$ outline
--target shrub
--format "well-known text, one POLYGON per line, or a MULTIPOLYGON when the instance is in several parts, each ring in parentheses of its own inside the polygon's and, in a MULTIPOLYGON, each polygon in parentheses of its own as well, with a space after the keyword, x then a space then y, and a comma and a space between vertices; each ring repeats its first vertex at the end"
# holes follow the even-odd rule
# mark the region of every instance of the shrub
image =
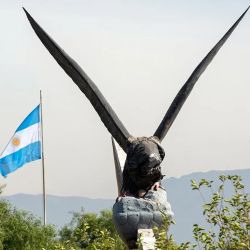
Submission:
POLYGON ((197 184, 193 179, 191 182, 192 189, 198 191, 204 201, 203 214, 211 229, 207 230, 196 224, 193 227, 193 235, 199 249, 207 249, 212 250, 219 249, 236 250, 250 249, 250 204, 249 195, 245 193, 244 186, 241 177, 236 175, 221 175, 219 178, 220 184, 216 191, 214 191, 213 182, 203 179, 197 184), (226 182, 230 183, 234 191, 230 197, 225 197, 225 193, 224 191, 226 182), (211 192, 211 202, 206 201, 202 191, 204 187, 208 188, 211 192))

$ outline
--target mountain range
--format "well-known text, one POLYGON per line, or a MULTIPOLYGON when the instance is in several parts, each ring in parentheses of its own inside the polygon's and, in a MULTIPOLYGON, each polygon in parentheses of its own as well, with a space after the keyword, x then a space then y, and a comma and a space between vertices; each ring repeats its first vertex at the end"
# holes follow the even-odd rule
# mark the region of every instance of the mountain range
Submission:
MULTIPOLYGON (((218 185, 218 176, 223 174, 228 175, 239 175, 242 177, 246 192, 249 193, 250 189, 250 169, 245 169, 243 170, 220 171, 200 172, 194 173, 177 178, 171 178, 163 180, 162 185, 166 188, 169 202, 175 215, 174 218, 176 224, 171 226, 170 233, 172 233, 176 241, 179 242, 191 241, 192 237, 192 228, 193 224, 205 225, 204 217, 202 214, 202 206, 203 202, 198 191, 193 191, 190 184, 190 180, 198 181, 203 178, 209 180, 213 180, 215 185, 218 185)), ((70 196, 63 196, 47 195, 47 222, 54 225, 59 228, 70 223, 72 216, 72 212, 76 212, 83 208, 87 212, 92 212, 97 213, 104 209, 111 209, 114 203, 114 199, 93 199, 84 197, 70 196)), ((9 196, 2 196, 1 198, 7 200, 18 209, 26 210, 37 216, 42 216, 42 195, 18 194, 9 196)), ((232 189, 229 185, 226 189, 225 196, 229 195, 232 189)), ((209 202, 209 192, 204 189, 204 196, 209 202)))

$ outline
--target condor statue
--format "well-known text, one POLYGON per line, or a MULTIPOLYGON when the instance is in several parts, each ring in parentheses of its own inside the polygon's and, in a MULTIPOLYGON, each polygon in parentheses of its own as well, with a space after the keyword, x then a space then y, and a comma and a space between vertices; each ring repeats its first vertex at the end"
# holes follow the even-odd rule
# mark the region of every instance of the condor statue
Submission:
POLYGON ((105 98, 94 83, 74 60, 68 55, 65 52, 38 24, 24 8, 24 10, 31 25, 37 35, 41 41, 62 68, 72 79, 89 100, 110 133, 127 155, 122 175, 119 178, 120 190, 118 199, 113 209, 114 215, 114 221, 117 227, 118 232, 127 244, 130 249, 134 248, 137 235, 137 229, 143 228, 150 228, 154 223, 159 226, 162 222, 160 218, 154 216, 154 212, 161 209, 153 204, 159 204, 163 205, 162 209, 170 216, 172 215, 171 209, 166 200, 166 192, 161 188, 160 183, 162 176, 160 163, 163 161, 165 155, 164 150, 160 144, 166 135, 198 79, 240 22, 248 10, 249 6, 247 9, 204 58, 195 69, 177 94, 158 127, 151 137, 136 137, 131 135, 120 120, 105 98), (140 215, 140 211, 144 209, 148 211, 140 215), (126 211, 131 212, 130 217, 126 215, 126 211), (151 202, 149 207, 145 202, 151 202), (123 214, 127 216, 119 216, 123 214), (132 222, 128 220, 130 218, 132 222))

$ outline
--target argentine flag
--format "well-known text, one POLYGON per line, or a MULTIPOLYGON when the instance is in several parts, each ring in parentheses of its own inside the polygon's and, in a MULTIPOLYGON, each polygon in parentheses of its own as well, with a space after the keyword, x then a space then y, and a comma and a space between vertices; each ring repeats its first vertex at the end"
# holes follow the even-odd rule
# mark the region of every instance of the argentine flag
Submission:
POLYGON ((0 156, 0 172, 3 176, 7 176, 10 173, 21 167, 25 164, 29 162, 34 161, 41 158, 41 152, 40 129, 40 105, 38 105, 24 120, 17 129, 15 133, 6 147, 0 156))

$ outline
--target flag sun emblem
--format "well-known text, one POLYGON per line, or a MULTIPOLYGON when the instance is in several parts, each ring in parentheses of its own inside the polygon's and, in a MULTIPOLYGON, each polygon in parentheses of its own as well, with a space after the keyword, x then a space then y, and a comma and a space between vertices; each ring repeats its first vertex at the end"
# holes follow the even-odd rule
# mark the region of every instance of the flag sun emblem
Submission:
POLYGON ((20 139, 16 137, 14 137, 12 141, 12 144, 15 146, 19 146, 20 144, 20 139))

